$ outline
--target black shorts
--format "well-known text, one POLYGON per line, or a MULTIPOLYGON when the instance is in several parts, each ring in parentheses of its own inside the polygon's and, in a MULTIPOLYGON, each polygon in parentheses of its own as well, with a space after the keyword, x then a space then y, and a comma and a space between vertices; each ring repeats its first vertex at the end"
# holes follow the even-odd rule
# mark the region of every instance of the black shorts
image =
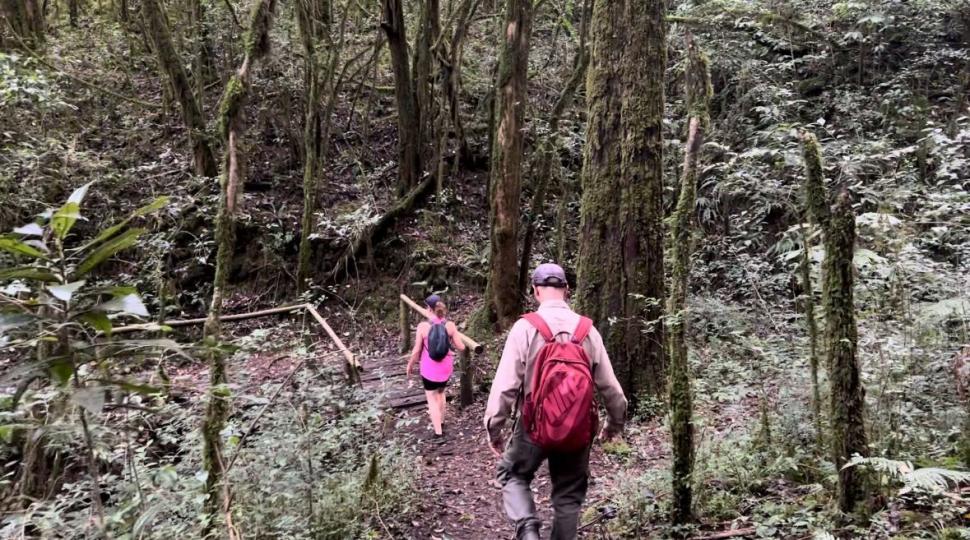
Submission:
POLYGON ((441 382, 431 381, 423 377, 422 376, 422 381, 424 390, 429 391, 444 390, 447 386, 449 381, 445 381, 441 382))

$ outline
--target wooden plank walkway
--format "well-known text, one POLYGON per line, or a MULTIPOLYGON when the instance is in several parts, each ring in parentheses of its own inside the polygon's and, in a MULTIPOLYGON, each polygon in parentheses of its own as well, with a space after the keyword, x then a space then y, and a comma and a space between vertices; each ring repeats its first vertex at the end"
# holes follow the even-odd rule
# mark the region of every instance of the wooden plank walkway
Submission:
POLYGON ((424 391, 415 376, 415 386, 409 389, 405 378, 407 359, 400 357, 384 357, 363 362, 363 370, 360 374, 360 381, 365 391, 378 392, 384 393, 388 406, 395 409, 405 409, 422 405, 426 402, 424 391))

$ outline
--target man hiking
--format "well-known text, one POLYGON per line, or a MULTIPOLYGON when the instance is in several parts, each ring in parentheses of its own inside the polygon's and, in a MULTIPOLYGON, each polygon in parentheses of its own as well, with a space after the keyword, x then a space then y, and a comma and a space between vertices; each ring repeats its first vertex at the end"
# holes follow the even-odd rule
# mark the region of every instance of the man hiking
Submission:
POLYGON ((492 450, 500 459, 497 474, 502 490, 505 511, 514 525, 517 539, 538 540, 540 527, 530 485, 542 462, 548 458, 554 516, 551 540, 570 540, 576 538, 581 507, 585 499, 588 483, 590 449, 597 430, 598 414, 594 390, 607 410, 608 422, 600 437, 607 440, 621 433, 626 415, 627 401, 616 378, 601 336, 589 320, 572 311, 566 301, 568 286, 564 270, 556 264, 541 264, 532 275, 533 295, 539 304, 538 311, 523 316, 510 330, 493 382, 485 412, 485 425, 492 450), (503 430, 514 408, 520 412, 510 442, 506 446, 503 430))

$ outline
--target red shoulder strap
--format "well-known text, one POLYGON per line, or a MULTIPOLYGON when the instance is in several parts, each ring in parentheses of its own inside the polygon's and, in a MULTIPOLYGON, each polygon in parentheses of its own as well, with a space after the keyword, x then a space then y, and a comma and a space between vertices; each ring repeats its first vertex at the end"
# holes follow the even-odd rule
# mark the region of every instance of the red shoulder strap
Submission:
POLYGON ((554 336, 549 326, 539 314, 535 312, 531 312, 523 315, 522 318, 529 322, 542 336, 546 342, 550 342, 554 341, 554 336))
POLYGON ((582 344, 592 327, 592 320, 582 315, 578 324, 573 334, 572 341, 577 344, 582 344))

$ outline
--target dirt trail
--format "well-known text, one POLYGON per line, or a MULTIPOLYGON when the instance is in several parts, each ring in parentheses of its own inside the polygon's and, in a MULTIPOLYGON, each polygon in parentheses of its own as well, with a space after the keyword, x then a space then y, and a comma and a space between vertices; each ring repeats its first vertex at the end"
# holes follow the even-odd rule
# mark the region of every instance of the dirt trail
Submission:
MULTIPOLYGON (((482 395, 475 404, 463 410, 450 402, 445 425, 446 441, 439 444, 431 441, 430 423, 425 408, 415 407, 398 413, 402 419, 416 419, 415 423, 402 428, 415 445, 419 456, 418 505, 412 517, 411 538, 444 540, 453 539, 514 539, 513 529, 505 517, 502 507, 500 487, 494 479, 497 459, 487 447, 482 422, 484 406, 482 395)), ((597 444, 591 458, 591 485, 584 510, 607 504, 602 495, 607 484, 615 480, 606 477, 608 471, 616 469, 612 456, 605 455, 597 444)), ((543 534, 547 536, 552 513, 550 501, 551 484, 544 464, 533 483, 533 489, 544 527, 543 534)), ((599 526, 590 526, 581 537, 599 537, 599 526)))

